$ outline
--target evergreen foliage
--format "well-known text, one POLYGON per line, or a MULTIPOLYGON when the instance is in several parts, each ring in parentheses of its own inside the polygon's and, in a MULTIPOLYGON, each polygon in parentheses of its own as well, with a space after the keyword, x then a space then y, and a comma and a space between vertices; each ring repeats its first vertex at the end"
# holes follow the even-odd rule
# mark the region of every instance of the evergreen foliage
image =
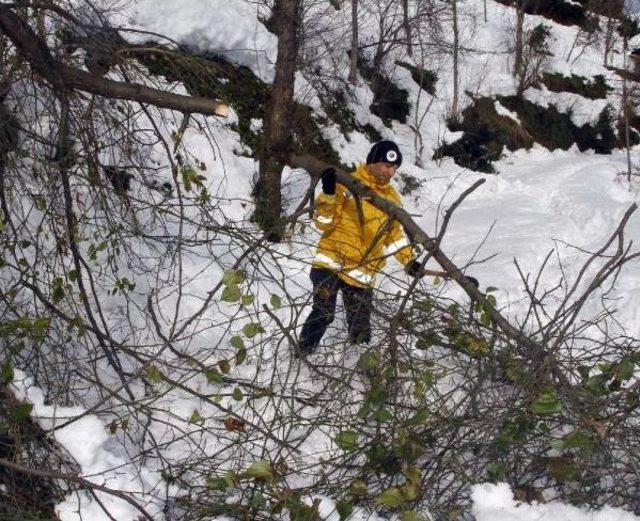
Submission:
POLYGON ((436 86, 438 79, 437 73, 431 70, 425 69, 422 68, 403 61, 398 60, 394 63, 399 66, 404 68, 410 71, 412 78, 415 82, 422 89, 431 95, 435 95, 436 91, 436 86))
POLYGON ((562 0, 495 0, 500 3, 509 6, 521 5, 526 14, 543 16, 560 24, 569 26, 573 25, 582 26, 586 23, 588 19, 585 7, 575 2, 570 2, 562 0))
MULTIPOLYGON (((615 147, 620 145, 620 137, 616 137, 616 125, 613 106, 608 105, 603 109, 594 125, 586 124, 580 127, 574 124, 570 114, 560 112, 554 104, 546 108, 515 96, 499 96, 495 98, 506 108, 517 114, 521 124, 508 117, 500 115, 495 110, 495 100, 491 98, 479 98, 463 112, 463 120, 450 126, 451 131, 464 131, 463 137, 452 144, 445 144, 436 151, 435 158, 446 156, 454 157, 455 163, 470 169, 485 172, 495 172, 491 163, 499 159, 505 146, 512 151, 521 148, 530 148, 536 141, 550 150, 559 148, 565 150, 576 144, 581 151, 592 149, 599 154, 610 154, 615 147)), ((637 139, 635 132, 632 139, 637 139)))
POLYGON ((606 99, 608 93, 613 90, 606 82, 604 76, 600 75, 596 75, 591 79, 573 74, 570 76, 565 76, 560 73, 556 73, 544 72, 540 80, 550 91, 557 92, 569 92, 581 95, 590 99, 606 99))
MULTIPOLYGON (((163 76, 170 81, 182 81, 190 94, 221 99, 233 106, 238 115, 239 120, 237 130, 243 142, 251 148, 254 158, 258 155, 262 147, 263 137, 262 131, 254 131, 251 127, 252 119, 264 119, 266 107, 269 97, 269 86, 260 80, 249 68, 233 64, 221 56, 209 53, 199 55, 185 48, 175 51, 161 48, 161 52, 144 52, 137 55, 138 60, 146 66, 151 73, 163 76)), ((312 154, 334 164, 341 164, 339 156, 330 143, 322 134, 313 112, 306 106, 296 103, 294 112, 295 132, 291 145, 295 151, 312 154)), ((340 121, 351 121, 347 111, 340 121)))
POLYGON ((390 127, 393 120, 406 124, 410 109, 408 91, 399 87, 379 69, 369 63, 365 57, 362 55, 358 61, 359 70, 363 78, 368 81, 374 94, 374 98, 372 103, 369 107, 372 113, 380 117, 385 125, 390 127))

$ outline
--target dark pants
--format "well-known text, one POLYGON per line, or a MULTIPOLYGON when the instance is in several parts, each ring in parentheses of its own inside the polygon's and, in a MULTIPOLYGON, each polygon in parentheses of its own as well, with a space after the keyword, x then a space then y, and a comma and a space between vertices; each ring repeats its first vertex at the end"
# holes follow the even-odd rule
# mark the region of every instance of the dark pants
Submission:
POLYGON ((311 268, 310 277, 313 284, 313 305, 312 310, 305 323, 300 334, 299 345, 301 352, 308 353, 315 351, 328 326, 332 323, 335 317, 335 313, 337 294, 341 290, 345 307, 349 339, 353 343, 368 343, 371 339, 371 329, 370 320, 372 305, 372 290, 368 288, 361 288, 349 285, 338 277, 336 273, 330 270, 321 268, 311 268))

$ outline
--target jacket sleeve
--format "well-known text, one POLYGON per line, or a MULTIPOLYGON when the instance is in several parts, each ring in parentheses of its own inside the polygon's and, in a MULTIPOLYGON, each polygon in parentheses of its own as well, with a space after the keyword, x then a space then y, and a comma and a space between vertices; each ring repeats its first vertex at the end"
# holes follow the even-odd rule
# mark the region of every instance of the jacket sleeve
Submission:
POLYGON ((315 201, 314 222, 316 226, 320 231, 325 232, 329 231, 335 228, 341 217, 344 198, 344 192, 341 187, 337 187, 336 194, 331 195, 320 193, 315 201))
POLYGON ((394 220, 392 224, 384 245, 386 249, 386 255, 394 255, 398 262, 405 266, 415 259, 415 255, 408 239, 402 227, 398 221, 394 220))
MULTIPOLYGON (((387 255, 394 255, 397 261, 406 267, 411 261, 415 259, 415 254, 400 222, 394 219, 388 233, 384 244, 387 255)), ((402 206, 402 200, 399 194, 394 190, 391 195, 394 203, 399 206, 402 206)))

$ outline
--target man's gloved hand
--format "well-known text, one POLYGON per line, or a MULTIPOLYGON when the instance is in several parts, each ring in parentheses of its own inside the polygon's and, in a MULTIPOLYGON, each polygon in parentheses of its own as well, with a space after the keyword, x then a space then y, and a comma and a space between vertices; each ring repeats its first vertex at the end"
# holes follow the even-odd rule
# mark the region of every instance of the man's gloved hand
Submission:
POLYGON ((470 276, 466 276, 464 277, 466 281, 471 283, 472 284, 477 288, 479 288, 479 281, 475 278, 470 276))
POLYGON ((407 264, 405 268, 405 272, 409 275, 416 278, 421 277, 423 273, 422 263, 416 260, 414 260, 407 264))
POLYGON ((323 192, 328 195, 334 195, 336 191, 336 172, 334 168, 329 168, 324 170, 321 177, 323 192))

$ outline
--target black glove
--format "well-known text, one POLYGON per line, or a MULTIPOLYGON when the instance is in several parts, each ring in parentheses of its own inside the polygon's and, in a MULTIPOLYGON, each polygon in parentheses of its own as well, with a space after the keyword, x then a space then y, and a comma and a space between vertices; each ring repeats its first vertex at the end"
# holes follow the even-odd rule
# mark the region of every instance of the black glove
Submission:
POLYGON ((334 195, 336 191, 336 172, 334 168, 329 168, 323 171, 321 179, 322 182, 323 192, 328 195, 334 195))
POLYGON ((421 262, 417 261, 418 260, 414 260, 407 264, 405 268, 405 272, 409 275, 416 278, 421 277, 423 270, 421 262))
POLYGON ((479 288, 479 281, 475 278, 470 276, 466 276, 464 277, 466 281, 472 284, 477 288, 479 288))

